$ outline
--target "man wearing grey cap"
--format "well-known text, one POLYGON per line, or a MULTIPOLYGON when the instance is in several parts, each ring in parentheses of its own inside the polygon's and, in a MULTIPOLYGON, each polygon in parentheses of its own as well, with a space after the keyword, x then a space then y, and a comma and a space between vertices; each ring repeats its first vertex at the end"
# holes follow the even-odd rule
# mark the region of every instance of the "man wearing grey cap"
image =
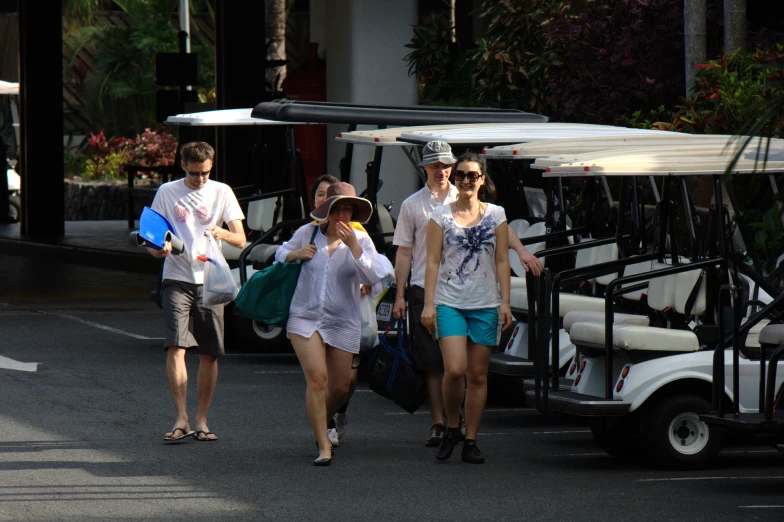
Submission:
MULTIPOLYGON (((392 314, 398 319, 405 316, 406 308, 405 288, 410 274, 409 303, 409 330, 413 336, 412 348, 417 369, 425 374, 432 422, 425 444, 429 447, 438 447, 446 430, 444 421, 442 393, 441 388, 444 369, 439 344, 421 324, 421 316, 424 305, 424 277, 426 261, 426 228, 431 214, 436 207, 454 202, 459 192, 450 181, 452 167, 457 161, 448 143, 441 141, 430 141, 424 148, 421 162, 417 165, 424 169, 428 180, 424 187, 409 197, 402 203, 397 221, 393 242, 398 248, 395 262, 396 299, 392 314)), ((537 275, 542 266, 541 262, 530 254, 510 228, 509 247, 516 251, 524 268, 537 275)))

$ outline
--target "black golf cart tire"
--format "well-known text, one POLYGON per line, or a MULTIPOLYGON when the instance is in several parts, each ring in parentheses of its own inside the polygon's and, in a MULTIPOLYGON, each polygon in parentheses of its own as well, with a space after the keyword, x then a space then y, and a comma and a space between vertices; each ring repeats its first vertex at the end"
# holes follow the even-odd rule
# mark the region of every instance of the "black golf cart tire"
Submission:
POLYGON ((715 427, 711 427, 699 420, 699 415, 711 411, 711 403, 705 398, 695 395, 677 395, 663 398, 649 409, 644 428, 644 432, 653 464, 658 467, 682 470, 703 468, 711 463, 721 450, 723 439, 723 432, 715 427), (684 430, 681 434, 676 429, 684 430), (681 443, 676 446, 678 439, 681 443), (669 431, 673 431, 672 437, 669 431))
POLYGON ((601 417, 592 419, 591 430, 594 440, 600 448, 613 457, 624 459, 632 459, 645 457, 645 445, 640 433, 639 417, 633 413, 623 417, 611 418, 601 417))
POLYGON ((19 196, 9 196, 9 220, 12 222, 18 222, 21 217, 21 202, 19 196))

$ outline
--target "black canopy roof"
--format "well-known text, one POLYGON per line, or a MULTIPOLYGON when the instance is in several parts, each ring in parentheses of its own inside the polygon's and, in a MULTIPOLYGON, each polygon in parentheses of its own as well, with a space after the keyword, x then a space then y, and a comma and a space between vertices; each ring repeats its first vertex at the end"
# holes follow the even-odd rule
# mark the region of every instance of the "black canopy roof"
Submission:
POLYGON ((261 102, 252 109, 251 117, 279 121, 318 123, 358 124, 388 126, 407 126, 447 124, 545 122, 549 120, 546 116, 512 109, 429 106, 397 106, 285 100, 276 100, 271 102, 261 102))

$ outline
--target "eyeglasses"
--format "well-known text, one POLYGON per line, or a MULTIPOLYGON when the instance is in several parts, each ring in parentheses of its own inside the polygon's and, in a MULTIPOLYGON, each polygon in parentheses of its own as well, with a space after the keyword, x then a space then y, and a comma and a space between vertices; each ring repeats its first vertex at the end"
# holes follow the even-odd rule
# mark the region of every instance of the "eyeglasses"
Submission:
POLYGON ((207 177, 211 174, 211 170, 204 172, 194 172, 186 170, 187 174, 194 177, 201 176, 202 178, 206 178, 207 177))
POLYGON ((455 170, 454 173, 455 180, 458 182, 462 182, 466 178, 473 183, 477 182, 483 176, 480 172, 474 171, 467 171, 469 172, 459 170, 455 170))

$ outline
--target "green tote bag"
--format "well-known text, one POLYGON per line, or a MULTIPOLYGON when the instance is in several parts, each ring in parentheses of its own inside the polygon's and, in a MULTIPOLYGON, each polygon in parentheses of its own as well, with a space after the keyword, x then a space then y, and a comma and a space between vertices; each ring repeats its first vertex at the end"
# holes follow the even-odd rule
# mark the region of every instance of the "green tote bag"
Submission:
MULTIPOLYGON (((285 326, 288 318, 290 305, 296 288, 301 267, 301 260, 290 262, 278 262, 252 275, 241 288, 234 302, 234 306, 246 316, 265 325, 274 326, 285 326)), ((318 228, 316 225, 309 244, 314 242, 318 228)))

